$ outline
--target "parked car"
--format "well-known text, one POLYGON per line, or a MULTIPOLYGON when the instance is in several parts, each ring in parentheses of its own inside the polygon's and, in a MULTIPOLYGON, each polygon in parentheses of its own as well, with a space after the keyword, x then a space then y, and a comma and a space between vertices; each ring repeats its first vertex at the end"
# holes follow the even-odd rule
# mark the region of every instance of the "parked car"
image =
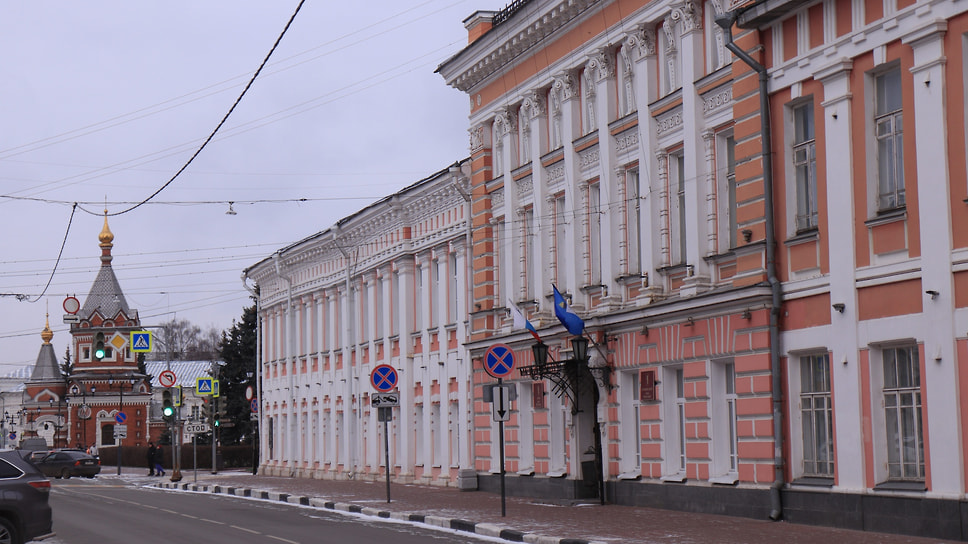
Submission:
POLYGON ((33 540, 53 536, 52 527, 52 512, 49 505, 50 481, 33 465, 24 459, 20 452, 13 450, 0 450, 0 544, 20 544, 33 540))
POLYGON ((69 478, 73 476, 80 476, 92 478, 101 471, 101 467, 98 459, 80 450, 66 449, 53 451, 33 462, 45 476, 57 478, 69 478))

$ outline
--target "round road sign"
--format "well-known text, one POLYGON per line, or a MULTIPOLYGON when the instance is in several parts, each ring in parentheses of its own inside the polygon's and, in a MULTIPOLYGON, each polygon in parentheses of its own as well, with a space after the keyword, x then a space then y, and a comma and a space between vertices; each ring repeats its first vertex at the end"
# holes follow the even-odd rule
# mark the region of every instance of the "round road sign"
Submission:
POLYGON ((64 299, 63 306, 64 310, 69 314, 74 315, 79 311, 80 307, 79 300, 75 297, 69 296, 64 299))
POLYGON ((392 390, 396 387, 398 376, 397 372, 391 365, 381 364, 374 368, 371 374, 371 383, 375 389, 381 392, 388 392, 392 390))
POLYGON ((125 422, 127 417, 125 413, 123 412, 118 412, 115 417, 116 423, 121 424, 125 422))
POLYGON ((484 368, 493 378, 503 378, 509 375, 513 371, 514 365, 514 352, 510 347, 504 344, 495 344, 486 351, 484 358, 484 368))
POLYGON ((164 370, 159 375, 159 383, 164 387, 168 388, 173 386, 176 382, 176 376, 173 371, 168 370, 164 370))
POLYGON ((245 392, 245 398, 248 400, 252 400, 254 397, 254 390, 252 386, 251 385, 246 387, 245 392))
POLYGON ((253 398, 250 402, 250 409, 252 413, 257 413, 259 408, 259 404, 258 399, 253 398))

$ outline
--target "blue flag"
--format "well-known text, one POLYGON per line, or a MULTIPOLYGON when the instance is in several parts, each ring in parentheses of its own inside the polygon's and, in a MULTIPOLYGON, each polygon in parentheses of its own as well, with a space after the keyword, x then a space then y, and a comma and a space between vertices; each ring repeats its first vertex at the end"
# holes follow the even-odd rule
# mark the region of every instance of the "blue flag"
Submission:
POLYGON ((568 308, 568 304, 555 285, 553 285, 554 297, 555 314, 557 318, 568 331, 573 335, 581 335, 584 328, 584 321, 576 314, 568 308))

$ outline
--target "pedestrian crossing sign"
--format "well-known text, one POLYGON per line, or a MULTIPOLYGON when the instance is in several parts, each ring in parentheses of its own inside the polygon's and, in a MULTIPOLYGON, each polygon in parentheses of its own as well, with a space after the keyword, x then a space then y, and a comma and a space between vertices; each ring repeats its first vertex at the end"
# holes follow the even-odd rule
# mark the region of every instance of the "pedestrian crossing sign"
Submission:
POLYGON ((152 351, 152 333, 149 331, 132 331, 130 343, 131 351, 135 353, 148 352, 152 351))
POLYGON ((209 377, 198 377, 196 380, 196 395, 205 396, 212 396, 214 389, 213 382, 213 378, 209 377))

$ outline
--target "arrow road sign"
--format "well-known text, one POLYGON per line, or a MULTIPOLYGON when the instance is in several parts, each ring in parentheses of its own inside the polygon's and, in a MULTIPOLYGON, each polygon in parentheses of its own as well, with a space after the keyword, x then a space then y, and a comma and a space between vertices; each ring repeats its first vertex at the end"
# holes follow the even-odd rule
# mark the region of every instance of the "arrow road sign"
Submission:
POLYGON ((169 370, 163 370, 159 375, 159 382, 162 386, 167 388, 173 386, 176 381, 176 377, 175 373, 169 370))
POLYGON ((399 394, 395 393, 383 393, 381 394, 373 394, 370 398, 372 407, 399 407, 399 394))
POLYGON ((514 352, 510 347, 504 344, 495 344, 486 351, 484 358, 484 366, 486 371, 494 378, 502 378, 508 376, 512 371, 514 367, 514 352))
POLYGON ((510 415, 511 387, 507 385, 494 385, 492 391, 492 413, 493 421, 497 422, 504 421, 509 421, 510 415))

